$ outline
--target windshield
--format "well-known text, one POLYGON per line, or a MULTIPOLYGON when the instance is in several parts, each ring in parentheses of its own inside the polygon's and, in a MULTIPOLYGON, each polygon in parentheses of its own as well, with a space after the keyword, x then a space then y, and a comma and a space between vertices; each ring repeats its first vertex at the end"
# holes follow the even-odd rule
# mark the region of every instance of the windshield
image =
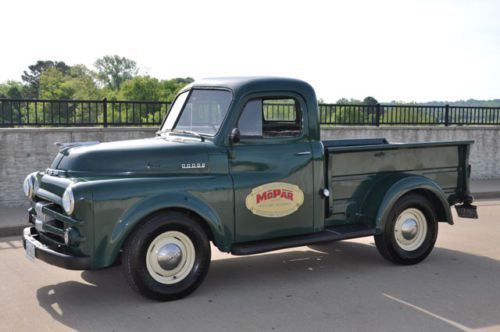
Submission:
POLYGON ((172 106, 169 112, 166 120, 160 131, 165 132, 169 131, 176 132, 193 132, 204 135, 213 136, 217 133, 227 112, 233 95, 229 91, 219 90, 206 90, 194 89, 189 95, 189 91, 184 92, 179 95, 172 106))

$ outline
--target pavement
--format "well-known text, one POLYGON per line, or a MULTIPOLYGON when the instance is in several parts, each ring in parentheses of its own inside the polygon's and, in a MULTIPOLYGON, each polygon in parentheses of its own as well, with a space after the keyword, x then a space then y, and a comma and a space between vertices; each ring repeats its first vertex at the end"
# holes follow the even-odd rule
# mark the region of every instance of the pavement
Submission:
POLYGON ((98 271, 67 271, 38 261, 32 262, 26 259, 18 236, 0 239, 0 331, 282 331, 500 331, 500 221, 500 200, 477 201, 480 220, 456 218, 456 225, 441 224, 436 247, 429 257, 421 263, 413 266, 394 265, 382 259, 374 246, 372 237, 320 245, 300 247, 252 256, 236 257, 213 250, 213 260, 207 278, 198 290, 185 299, 173 302, 161 303, 148 300, 138 295, 129 288, 118 266, 98 271))
MULTIPOLYGON (((23 228, 28 226, 27 215, 27 206, 21 206, 19 207, 3 207, 0 211, 0 238, 3 237, 17 235, 21 234, 23 228)), ((500 198, 500 179, 490 179, 486 180, 471 180, 471 191, 476 199, 489 199, 500 198)))

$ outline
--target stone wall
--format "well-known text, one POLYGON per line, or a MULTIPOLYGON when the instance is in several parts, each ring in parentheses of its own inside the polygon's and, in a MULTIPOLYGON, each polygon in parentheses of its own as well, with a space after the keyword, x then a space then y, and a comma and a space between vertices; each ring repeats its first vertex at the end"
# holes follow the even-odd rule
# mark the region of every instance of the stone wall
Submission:
POLYGON ((54 143, 59 142, 100 141, 102 142, 149 137, 153 136, 157 128, 32 128, 12 129, 0 129, 0 206, 14 206, 28 204, 22 190, 22 183, 26 175, 34 171, 46 169, 51 163, 58 150, 54 143))
MULTIPOLYGON (((24 128, 20 129, 0 129, 0 207, 23 205, 27 203, 22 191, 22 183, 26 175, 36 170, 42 170, 48 167, 58 150, 54 143, 59 142, 97 141, 103 142, 127 139, 134 139, 154 136, 155 128, 24 128)), ((471 139, 476 141, 472 148, 471 159, 473 178, 479 179, 492 178, 500 178, 500 156, 499 152, 500 140, 500 127, 382 127, 378 128, 372 127, 349 126, 322 128, 322 139, 362 138, 385 137, 391 142, 421 142, 455 140, 467 140, 471 139)))

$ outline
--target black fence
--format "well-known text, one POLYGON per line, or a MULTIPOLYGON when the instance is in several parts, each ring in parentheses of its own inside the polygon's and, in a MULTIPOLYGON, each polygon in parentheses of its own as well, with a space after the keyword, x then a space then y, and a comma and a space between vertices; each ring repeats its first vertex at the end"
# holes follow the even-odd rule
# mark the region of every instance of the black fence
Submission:
POLYGON ((324 125, 371 125, 375 126, 386 125, 442 125, 446 126, 453 125, 500 125, 500 107, 493 107, 453 106, 447 105, 439 106, 392 104, 360 105, 346 104, 320 104, 320 123, 324 125))
MULTIPOLYGON (((171 102, 125 101, 91 100, 26 100, 0 99, 0 127, 55 127, 78 126, 158 126, 169 110, 171 102)), ((321 125, 368 125, 372 126, 393 125, 500 125, 500 107, 466 107, 445 105, 441 106, 384 104, 369 105, 361 104, 319 104, 320 120, 321 125)), ((276 104, 265 108, 267 118, 289 121, 295 118, 295 104, 276 104)))
POLYGON ((39 126, 55 127, 78 126, 152 126, 159 125, 169 109, 171 102, 130 101, 86 100, 34 100, 28 99, 22 100, 0 99, 0 127, 16 127, 39 126))

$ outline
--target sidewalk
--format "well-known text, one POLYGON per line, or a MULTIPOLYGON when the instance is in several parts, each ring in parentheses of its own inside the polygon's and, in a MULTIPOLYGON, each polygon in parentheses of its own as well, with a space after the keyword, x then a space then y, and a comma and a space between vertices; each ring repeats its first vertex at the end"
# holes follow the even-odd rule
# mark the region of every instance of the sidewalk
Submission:
MULTIPOLYGON (((3 208, 0 211, 0 237, 20 235, 24 227, 28 226, 27 215, 27 206, 23 207, 3 208)), ((471 181, 471 191, 475 199, 500 199, 500 179, 491 179, 489 180, 475 180, 471 181)))

